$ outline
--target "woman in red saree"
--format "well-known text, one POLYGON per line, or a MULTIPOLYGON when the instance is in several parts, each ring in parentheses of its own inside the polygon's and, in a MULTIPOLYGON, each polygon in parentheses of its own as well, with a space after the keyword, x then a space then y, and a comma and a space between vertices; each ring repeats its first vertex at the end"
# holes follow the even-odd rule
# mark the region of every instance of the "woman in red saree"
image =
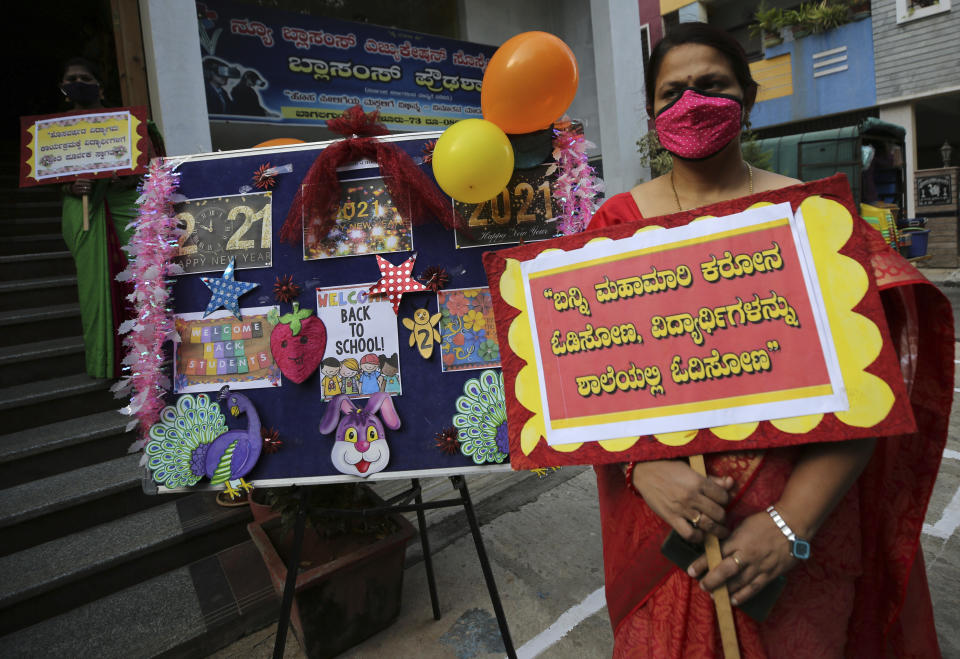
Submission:
MULTIPOLYGON (((709 477, 703 479, 681 459, 597 467, 602 522, 607 599, 615 635, 614 657, 711 657, 723 654, 710 591, 725 583, 730 593, 743 657, 937 657, 939 652, 919 540, 923 520, 945 444, 953 377, 953 318, 945 298, 897 254, 888 249, 878 233, 867 230, 873 266, 892 337, 900 358, 919 432, 913 435, 804 445, 758 452, 731 452, 706 456, 709 477), (660 554, 660 546, 672 528, 689 541, 700 542, 705 531, 720 536, 723 560, 710 571, 703 556, 685 574, 660 554), (775 578, 787 574, 787 585, 766 621, 758 624, 737 608, 775 578), (803 548, 793 544, 778 522, 809 543, 810 558, 798 560, 803 548)), ((729 213, 737 212, 760 200, 748 197, 800 182, 752 167, 743 161, 738 136, 757 94, 741 47, 726 33, 702 24, 681 24, 659 43, 651 56, 647 80, 648 113, 655 117, 660 142, 674 155, 673 171, 608 200, 593 218, 590 228, 659 217, 730 200, 729 213)))

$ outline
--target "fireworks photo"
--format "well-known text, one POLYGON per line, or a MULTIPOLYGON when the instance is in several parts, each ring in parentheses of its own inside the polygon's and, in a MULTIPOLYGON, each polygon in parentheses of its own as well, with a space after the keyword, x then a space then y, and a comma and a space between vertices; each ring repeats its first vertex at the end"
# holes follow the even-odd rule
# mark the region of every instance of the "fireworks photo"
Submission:
MULTIPOLYGON (((336 223, 327 236, 317 236, 308 228, 304 232, 304 260, 311 260, 369 254, 409 251, 413 249, 411 223, 399 214, 382 177, 341 182, 341 203, 337 213, 336 223)), ((304 222, 304 226, 309 227, 310 222, 304 222)))

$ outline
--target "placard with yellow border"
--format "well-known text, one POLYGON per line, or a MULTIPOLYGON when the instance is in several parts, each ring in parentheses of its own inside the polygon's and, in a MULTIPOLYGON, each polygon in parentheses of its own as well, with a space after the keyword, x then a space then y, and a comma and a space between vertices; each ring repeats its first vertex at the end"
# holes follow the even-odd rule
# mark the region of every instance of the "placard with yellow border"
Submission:
POLYGON ((49 115, 21 117, 20 187, 57 183, 83 178, 94 179, 145 173, 147 168, 146 107, 131 107, 103 109, 95 112, 78 111, 49 115))
POLYGON ((575 250, 548 252, 520 265, 534 350, 547 441, 550 445, 680 431, 794 415, 841 411, 849 407, 800 213, 795 217, 788 203, 749 210, 722 218, 616 240, 591 243, 575 250))
MULTIPOLYGON (((721 451, 754 449, 913 432, 915 425, 877 291, 864 232, 872 230, 857 217, 845 177, 838 177, 768 192, 685 213, 624 224, 484 255, 499 336, 506 337, 501 349, 507 403, 512 467, 518 470, 549 466, 655 459, 721 451), (730 383, 766 380, 775 407, 743 416, 719 414, 713 409, 692 410, 702 415, 672 428, 663 421, 692 411, 687 409, 655 409, 668 401, 669 391, 703 391, 680 404, 715 402, 726 392, 739 396, 730 383), (725 280, 728 292, 705 280, 702 264, 745 253, 762 264, 764 251, 772 248, 771 231, 795 237, 795 241, 777 239, 784 268, 725 280), (615 259, 640 277, 642 297, 599 303, 594 285, 602 282, 609 298, 612 290, 596 272, 582 271, 583 262, 633 252, 630 259, 615 259), (620 345, 613 345, 612 333, 597 333, 598 326, 610 330, 610 319, 595 319, 589 332, 581 337, 591 319, 576 309, 586 299, 592 310, 607 306, 632 306, 634 328, 644 343, 623 344, 630 331, 620 330, 620 345), (722 364, 703 365, 717 377, 676 382, 673 357, 681 355, 681 368, 690 376, 690 358, 710 358, 721 336, 735 356, 742 374, 728 377, 722 364), (644 417, 643 409, 656 410, 639 420, 659 424, 617 435, 609 427, 598 437, 595 415, 603 398, 618 402, 613 412, 629 417, 644 417), (551 371, 546 362, 563 362, 572 356, 555 354, 554 348, 572 348, 595 377, 601 394, 578 395, 575 368, 551 371), (759 307, 761 321, 723 328, 709 327, 718 310, 739 302, 729 295, 759 307), (670 289, 669 262, 685 249, 707 249, 703 259, 675 258, 673 278, 681 264, 691 268, 690 286, 670 289), (807 349, 797 351, 782 369, 787 349, 747 345, 767 335, 792 347, 802 335, 807 349), (658 364, 663 395, 638 387, 652 363, 658 364), (771 367, 759 374, 747 374, 742 355, 753 368, 752 351, 766 350, 771 367), (743 210, 786 203, 799 220, 791 223, 784 206, 735 218, 743 210), (630 376, 630 349, 648 349, 651 360, 635 362, 636 371, 630 376), (656 264, 658 275, 648 279, 663 292, 647 294, 642 279, 656 264), (564 304, 542 295, 547 288, 568 294, 564 304), (558 389, 555 374, 569 371, 575 378, 558 389), (768 277, 793 272, 763 294, 768 277), (569 298, 572 283, 589 292, 582 300, 569 298), (590 346, 612 344, 592 351, 566 339, 584 338, 590 346), (539 317, 564 321, 538 330, 539 317), (685 327, 683 320, 666 325, 667 316, 690 315, 685 327), (786 322, 786 307, 792 309, 799 326, 786 322), (733 226, 745 216, 753 216, 754 225, 733 226), (678 237, 661 229, 685 227, 678 237), (531 276, 550 286, 530 287, 531 276), (661 247, 691 241, 674 250, 661 247), (562 397, 577 400, 564 408, 562 397), (550 403, 548 389, 560 394, 550 403), (628 358, 614 361, 617 350, 628 358), (608 354, 614 374, 606 371, 608 354), (655 326, 655 315, 665 319, 655 326), (817 398, 819 407, 807 404, 817 398)), ((611 270, 620 280, 630 273, 611 270)), ((587 267, 610 268, 608 262, 587 267)), ((725 368, 734 369, 732 356, 725 368)))

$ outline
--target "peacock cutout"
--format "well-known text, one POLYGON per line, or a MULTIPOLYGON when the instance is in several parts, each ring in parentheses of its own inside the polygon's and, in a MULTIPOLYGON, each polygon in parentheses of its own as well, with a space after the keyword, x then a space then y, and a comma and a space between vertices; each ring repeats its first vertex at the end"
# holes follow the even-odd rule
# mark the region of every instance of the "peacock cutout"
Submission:
POLYGON ((478 378, 468 379, 464 385, 464 394, 458 397, 456 404, 457 413, 453 418, 454 426, 459 430, 458 439, 461 443, 461 452, 472 459, 476 464, 491 463, 501 463, 508 458, 509 447, 508 440, 506 410, 502 374, 497 370, 484 370, 478 378))
POLYGON ((146 452, 154 481, 171 488, 191 487, 206 476, 213 485, 225 484, 225 492, 232 498, 240 497, 240 489, 251 490, 252 486, 244 480, 259 458, 262 446, 261 427, 259 417, 251 401, 245 396, 231 391, 225 385, 219 394, 220 406, 206 394, 180 396, 175 406, 165 407, 161 412, 159 421, 150 428, 146 452), (247 415, 247 429, 228 429, 221 407, 225 402, 232 416, 247 415))

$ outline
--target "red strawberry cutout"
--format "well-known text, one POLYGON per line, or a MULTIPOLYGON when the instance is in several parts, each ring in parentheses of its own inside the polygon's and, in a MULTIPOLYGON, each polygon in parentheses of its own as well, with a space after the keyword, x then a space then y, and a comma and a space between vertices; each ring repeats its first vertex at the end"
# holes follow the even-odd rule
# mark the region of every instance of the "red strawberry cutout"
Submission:
POLYGON ((306 380, 318 367, 323 358, 326 346, 327 334, 324 323, 318 317, 311 317, 313 311, 305 309, 301 310, 298 302, 293 302, 293 312, 277 317, 277 311, 271 312, 276 324, 270 336, 271 351, 276 362, 283 375, 298 384, 306 380))

